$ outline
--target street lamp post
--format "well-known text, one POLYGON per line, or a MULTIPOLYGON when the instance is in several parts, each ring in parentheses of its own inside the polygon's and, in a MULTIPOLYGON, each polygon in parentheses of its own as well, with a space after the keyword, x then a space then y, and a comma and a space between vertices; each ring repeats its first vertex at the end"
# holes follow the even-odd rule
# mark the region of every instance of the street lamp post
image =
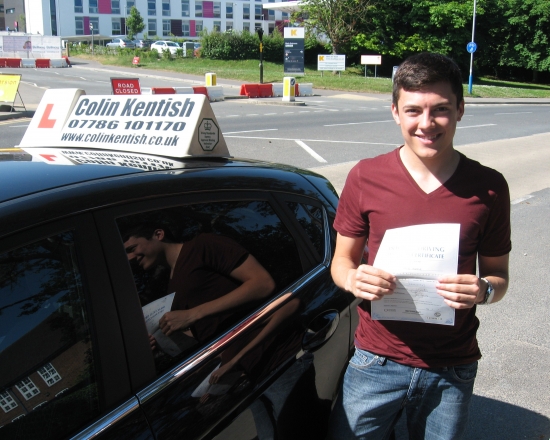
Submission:
POLYGON ((472 31, 472 36, 471 41, 468 46, 468 50, 470 53, 470 61, 469 82, 468 93, 472 95, 473 75, 473 59, 474 53, 477 47, 476 47, 474 39, 475 35, 475 30, 476 8, 476 4, 477 0, 474 0, 473 14, 472 31))
POLYGON ((91 30, 92 40, 92 55, 94 55, 94 28, 92 23, 90 23, 89 26, 90 32, 91 30))
POLYGON ((259 66, 260 70, 260 84, 263 84, 263 45, 262 40, 263 42, 263 36, 264 32, 262 28, 261 27, 257 29, 257 31, 260 42, 259 48, 260 52, 260 62, 259 66))

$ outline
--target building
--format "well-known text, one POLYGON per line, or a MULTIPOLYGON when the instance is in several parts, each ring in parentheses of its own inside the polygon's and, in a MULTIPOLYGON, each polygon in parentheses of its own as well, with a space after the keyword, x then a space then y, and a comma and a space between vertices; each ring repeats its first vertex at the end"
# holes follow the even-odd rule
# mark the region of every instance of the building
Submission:
MULTIPOLYGON (((93 29, 94 34, 103 35, 126 35, 125 21, 133 5, 137 8, 144 20, 145 28, 140 37, 146 34, 149 38, 157 36, 161 38, 175 36, 193 39, 198 38, 202 30, 237 31, 247 30, 253 32, 260 27, 267 33, 271 33, 276 27, 282 28, 290 13, 278 8, 271 9, 268 4, 280 4, 281 0, 251 0, 223 0, 219 1, 193 0, 0 0, 0 30, 14 30, 14 22, 18 22, 19 30, 31 34, 59 36, 91 35, 93 29)), ((290 4, 297 2, 286 2, 290 4)))

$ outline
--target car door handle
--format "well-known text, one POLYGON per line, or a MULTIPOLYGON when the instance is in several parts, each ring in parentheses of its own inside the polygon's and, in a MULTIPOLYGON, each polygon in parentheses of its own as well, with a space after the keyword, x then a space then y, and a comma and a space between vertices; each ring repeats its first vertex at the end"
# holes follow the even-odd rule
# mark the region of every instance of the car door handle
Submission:
POLYGON ((318 347, 327 341, 334 333, 339 323, 339 313, 335 310, 331 310, 324 312, 313 319, 307 329, 302 341, 302 347, 304 351, 310 351, 318 347))

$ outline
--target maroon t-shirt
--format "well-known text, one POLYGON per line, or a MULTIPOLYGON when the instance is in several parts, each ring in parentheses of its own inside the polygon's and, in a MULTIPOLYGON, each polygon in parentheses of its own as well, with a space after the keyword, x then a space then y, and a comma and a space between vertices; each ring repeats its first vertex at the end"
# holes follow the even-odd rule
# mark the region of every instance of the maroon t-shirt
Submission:
MULTIPOLYGON (((438 223, 460 223, 460 233, 458 274, 476 274, 477 254, 492 257, 505 255, 511 251, 510 228, 510 199, 507 183, 501 174, 460 154, 460 161, 454 174, 439 188, 428 194, 423 191, 408 172, 401 160, 398 150, 370 159, 362 160, 351 170, 341 196, 334 227, 341 235, 349 237, 368 237, 368 264, 372 265, 386 230, 414 225, 438 223)), ((359 306, 359 324, 355 335, 356 345, 360 348, 413 367, 438 367, 470 363, 482 357, 475 337, 479 322, 475 314, 475 308, 455 311, 455 326, 384 320, 372 320, 370 314, 370 301, 365 300, 359 306)))
MULTIPOLYGON (((230 273, 244 262, 250 253, 236 242, 226 237, 206 232, 183 244, 175 266, 172 278, 168 286, 168 293, 176 292, 171 310, 187 310, 216 299, 231 292, 241 284, 238 280, 231 278, 230 273)), ((228 312, 206 317, 196 322, 191 328, 194 336, 201 342, 207 341, 223 324, 226 320, 235 318, 235 311, 228 312)))

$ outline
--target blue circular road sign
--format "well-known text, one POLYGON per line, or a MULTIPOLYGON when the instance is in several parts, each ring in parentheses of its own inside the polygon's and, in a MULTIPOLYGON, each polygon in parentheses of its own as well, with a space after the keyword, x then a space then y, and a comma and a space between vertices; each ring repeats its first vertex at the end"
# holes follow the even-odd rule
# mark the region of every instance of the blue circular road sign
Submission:
POLYGON ((469 42, 467 45, 467 51, 470 53, 474 53, 477 49, 477 44, 474 42, 469 42))

